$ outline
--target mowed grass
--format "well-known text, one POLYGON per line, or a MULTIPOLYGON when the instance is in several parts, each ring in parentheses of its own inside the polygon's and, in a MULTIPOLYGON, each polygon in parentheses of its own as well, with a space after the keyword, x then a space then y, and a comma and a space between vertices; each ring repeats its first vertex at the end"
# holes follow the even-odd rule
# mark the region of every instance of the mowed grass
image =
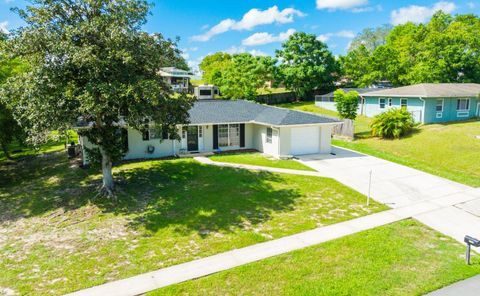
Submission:
MULTIPOLYGON (((65 139, 61 137, 58 132, 54 131, 55 132, 50 133, 47 143, 42 144, 38 147, 27 146, 22 144, 15 141, 8 146, 10 155, 14 160, 32 156, 64 150, 65 148, 65 139)), ((78 137, 77 133, 72 130, 69 133, 69 142, 73 142, 78 143, 78 137)), ((0 149, 0 162, 7 160, 4 152, 0 149)))
POLYGON ((267 156, 257 152, 245 152, 243 153, 233 153, 217 154, 209 157, 212 161, 231 163, 243 164, 261 166, 279 168, 296 170, 315 171, 315 170, 296 161, 292 160, 282 160, 267 156))
MULTIPOLYGON (((423 125, 418 128, 410 135, 398 140, 386 140, 370 136, 369 122, 371 118, 359 117, 355 122, 355 140, 351 142, 340 140, 333 140, 334 145, 358 151, 405 165, 461 183, 480 188, 480 171, 478 161, 480 157, 480 139, 475 137, 480 135, 480 121, 476 120, 461 122, 423 125)), ((286 107, 333 116, 336 112, 316 107, 313 102, 302 103, 282 104, 286 107)))
POLYGON ((473 256, 473 264, 469 266, 464 263, 464 246, 413 220, 405 220, 396 223, 376 228, 311 247, 270 258, 199 279, 167 287, 153 292, 148 295, 315 295, 421 295, 457 281, 480 273, 480 261, 478 256, 473 256))
POLYGON ((94 198, 101 178, 97 171, 80 169, 71 164, 63 153, 58 153, 0 166, 0 289, 9 289, 19 294, 58 295, 234 249, 385 210, 386 206, 374 203, 369 207, 365 206, 366 197, 332 179, 248 171, 203 165, 191 159, 149 161, 119 165, 113 170, 119 184, 117 201, 94 198))
MULTIPOLYGON (((307 102, 300 102, 286 103, 277 105, 277 106, 306 112, 316 113, 327 116, 338 118, 338 113, 334 111, 322 108, 315 105, 315 102, 311 101, 307 102)), ((362 137, 370 135, 370 130, 369 125, 372 119, 365 116, 359 115, 355 121, 355 137, 362 137)))

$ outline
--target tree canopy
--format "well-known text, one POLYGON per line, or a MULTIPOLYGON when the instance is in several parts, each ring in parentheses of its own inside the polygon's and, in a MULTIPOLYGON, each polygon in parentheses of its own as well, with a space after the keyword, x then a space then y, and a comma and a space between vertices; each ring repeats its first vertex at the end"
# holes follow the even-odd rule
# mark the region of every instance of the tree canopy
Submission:
POLYGON ((309 34, 302 32, 296 32, 289 37, 287 41, 282 44, 282 49, 276 51, 276 55, 280 62, 279 71, 286 88, 294 91, 297 97, 305 99, 312 95, 315 89, 328 89, 332 87, 339 70, 337 62, 325 43, 318 40, 314 34, 309 34))
POLYGON ((182 59, 174 41, 168 40, 158 33, 150 34, 141 30, 149 10, 149 3, 138 0, 82 0, 74 1, 52 0, 35 0, 25 9, 16 10, 27 25, 13 32, 7 48, 13 56, 20 57, 28 63, 30 70, 9 81, 6 93, 16 119, 22 122, 29 122, 28 130, 30 135, 42 134, 46 131, 74 125, 80 117, 91 126, 79 131, 98 147, 90 155, 98 154, 101 160, 103 179, 102 193, 113 194, 114 186, 111 163, 123 155, 123 149, 118 130, 126 126, 139 130, 145 129, 144 121, 147 117, 177 138, 176 124, 188 122, 188 110, 191 106, 192 100, 183 95, 173 96, 169 87, 158 74, 159 68, 176 64, 182 59))
POLYGON ((248 99, 252 100, 256 98, 258 89, 265 85, 265 82, 275 79, 277 71, 276 66, 277 60, 268 56, 254 56, 249 53, 243 53, 231 55, 223 52, 218 52, 204 58, 200 64, 200 68, 203 72, 203 77, 207 82, 219 86, 221 92, 224 97, 232 99, 248 99))
MULTIPOLYGON (((18 123, 14 118, 10 107, 6 105, 4 98, 0 98, 0 147, 3 151, 6 158, 10 159, 10 154, 8 148, 14 139, 20 141, 24 141, 24 133, 18 123)), ((17 58, 9 58, 4 51, 5 43, 7 39, 7 35, 0 32, 0 87, 10 78, 25 71, 26 65, 17 58)))
POLYGON ((230 66, 232 61, 232 57, 230 54, 222 52, 218 52, 213 54, 205 56, 199 65, 200 70, 203 72, 202 76, 205 81, 212 84, 218 84, 221 78, 223 70, 230 66))
POLYGON ((420 83, 451 82, 480 82, 480 28, 480 17, 473 15, 458 15, 454 17, 442 12, 437 12, 428 23, 424 24, 407 23, 394 27, 387 35, 385 44, 373 48, 362 43, 357 46, 352 46, 346 57, 342 58, 343 71, 346 76, 352 79, 357 86, 367 86, 379 80, 388 80, 397 86, 420 83))

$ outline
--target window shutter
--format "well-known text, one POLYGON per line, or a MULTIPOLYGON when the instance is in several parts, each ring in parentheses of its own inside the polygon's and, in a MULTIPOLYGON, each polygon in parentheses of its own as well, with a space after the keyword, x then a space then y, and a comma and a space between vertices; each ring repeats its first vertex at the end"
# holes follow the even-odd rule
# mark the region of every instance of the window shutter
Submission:
POLYGON ((213 149, 218 149, 218 125, 213 125, 213 149))
POLYGON ((147 141, 150 140, 149 134, 149 130, 148 129, 144 131, 143 130, 142 137, 143 141, 147 141))
POLYGON ((164 128, 162 130, 162 139, 166 140, 166 139, 170 138, 168 136, 168 130, 164 128))
POLYGON ((245 124, 240 124, 240 147, 243 148, 245 147, 245 124))

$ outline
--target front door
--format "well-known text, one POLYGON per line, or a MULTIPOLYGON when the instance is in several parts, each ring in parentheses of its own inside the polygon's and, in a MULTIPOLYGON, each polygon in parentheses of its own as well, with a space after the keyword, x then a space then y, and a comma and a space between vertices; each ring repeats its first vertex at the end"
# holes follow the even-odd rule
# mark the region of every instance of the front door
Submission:
POLYGON ((187 131, 187 147, 188 151, 197 151, 199 150, 198 143, 199 143, 198 138, 198 126, 188 126, 187 131))
POLYGON ((477 106, 476 115, 478 117, 480 117, 480 101, 478 104, 477 102, 477 106))

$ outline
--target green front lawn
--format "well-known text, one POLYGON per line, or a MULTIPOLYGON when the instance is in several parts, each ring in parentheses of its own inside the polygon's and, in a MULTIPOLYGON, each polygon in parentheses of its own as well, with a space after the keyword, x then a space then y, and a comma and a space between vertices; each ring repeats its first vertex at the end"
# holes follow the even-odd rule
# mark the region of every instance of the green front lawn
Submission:
POLYGON ((118 201, 95 198, 96 188, 100 183, 99 174, 92 170, 84 170, 71 165, 62 152, 11 164, 0 164, 0 289, 11 289, 19 294, 57 295, 154 270, 226 251, 385 210, 386 206, 374 203, 369 207, 365 206, 366 197, 332 179, 241 170, 203 165, 191 159, 129 163, 115 167, 114 172, 118 182, 118 201))
POLYGON ((467 266, 464 261, 464 246, 413 220, 405 220, 399 222, 370 230, 304 249, 277 256, 206 277, 157 290, 148 295, 234 295, 240 293, 244 295, 421 295, 452 283, 480 273, 480 262, 477 256, 473 256, 473 265, 467 266))
POLYGON ((209 157, 212 161, 231 163, 243 164, 261 166, 279 168, 297 170, 315 171, 315 170, 296 161, 292 160, 281 160, 266 156, 261 153, 234 153, 217 154, 209 157))
MULTIPOLYGON (((480 135, 480 121, 471 121, 443 124, 433 124, 420 126, 414 133, 400 140, 385 140, 370 136, 370 130, 368 126, 370 119, 365 117, 359 117, 355 122, 356 139, 352 142, 337 140, 333 140, 333 144, 342 147, 355 150, 405 165, 458 182, 475 187, 480 187, 480 172, 478 162, 480 158, 480 139, 475 138, 480 135)), ((281 105, 290 108, 333 116, 334 112, 316 107, 313 102, 285 104, 281 105)))

